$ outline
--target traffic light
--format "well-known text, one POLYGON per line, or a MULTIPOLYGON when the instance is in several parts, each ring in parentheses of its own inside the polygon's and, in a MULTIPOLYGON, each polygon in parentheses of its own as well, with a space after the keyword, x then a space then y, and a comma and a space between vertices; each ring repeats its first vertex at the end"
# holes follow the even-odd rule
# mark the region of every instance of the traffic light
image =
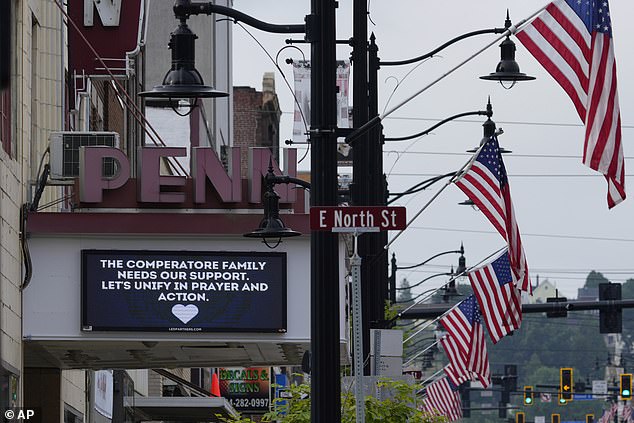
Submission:
POLYGON ((461 404, 462 408, 463 418, 470 418, 471 405, 470 404, 470 388, 466 385, 461 385, 459 388, 461 399, 461 404))
POLYGON ((533 399, 534 401, 533 392, 533 387, 531 386, 524 386, 524 405, 528 406, 533 405, 533 399))
POLYGON ((563 398, 561 392, 558 395, 558 405, 566 405, 567 401, 563 398))
POLYGON ((498 417, 502 419, 506 419, 507 417, 507 403, 500 401, 498 404, 498 417))
POLYGON ((620 374, 620 385, 619 394, 621 400, 628 400, 632 399, 632 374, 620 374))
POLYGON ((587 414, 586 417, 586 423, 594 423, 594 415, 592 414, 587 414))
POLYGON ((517 412, 515 418, 515 423, 525 423, 525 413, 523 412, 517 412))
MULTIPOLYGON (((567 317, 567 311, 565 307, 560 307, 555 311, 551 310, 546 313, 548 318, 556 318, 567 317)), ((546 299, 548 304, 549 303, 564 303, 568 302, 566 297, 562 297, 556 296, 558 297, 549 297, 546 299)))
POLYGON ((560 423, 560 415, 558 414, 551 414, 551 423, 560 423))
POLYGON ((562 400, 566 402, 573 400, 573 368, 560 368, 560 404, 562 400))
MULTIPOLYGON (((620 305, 613 305, 600 309, 600 333, 622 333, 622 314, 620 305)), ((612 300, 621 300, 621 284, 603 283, 599 283, 599 301, 612 300)))

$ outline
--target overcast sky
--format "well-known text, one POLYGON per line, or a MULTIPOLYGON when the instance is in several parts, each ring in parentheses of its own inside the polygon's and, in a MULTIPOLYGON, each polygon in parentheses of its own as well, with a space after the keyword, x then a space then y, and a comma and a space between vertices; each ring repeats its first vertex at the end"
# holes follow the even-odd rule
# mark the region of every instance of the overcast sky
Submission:
MULTIPOLYGON (((509 177, 512 196, 533 282, 548 279, 566 296, 573 298, 590 270, 600 271, 614 283, 634 277, 634 180, 631 176, 634 172, 634 81, 634 52, 630 44, 634 37, 634 4, 629 0, 610 0, 616 54, 624 152, 626 159, 626 188, 630 198, 609 212, 606 201, 606 182, 602 176, 581 164, 584 131, 568 96, 517 41, 517 59, 522 71, 538 78, 506 90, 498 84, 476 78, 492 72, 499 59, 499 48, 495 46, 400 109, 384 121, 384 133, 389 137, 416 133, 453 114, 482 109, 490 95, 494 110, 494 121, 505 130, 499 144, 514 152, 504 157, 509 177)), ((411 58, 429 51, 460 34, 479 29, 503 26, 506 9, 510 9, 512 20, 519 21, 545 5, 546 1, 513 1, 493 0, 436 2, 416 0, 368 0, 370 12, 369 30, 376 34, 380 58, 385 61, 411 58)), ((468 265, 473 265, 505 244, 480 211, 456 204, 467 198, 452 184, 392 246, 401 266, 420 262, 436 253, 457 248, 464 241, 468 265)), ((484 119, 478 117, 444 125, 429 136, 413 141, 385 143, 384 166, 391 192, 400 192, 426 178, 456 170, 469 158, 465 150, 477 145, 481 138, 484 119)), ((380 69, 380 110, 389 109, 438 77, 494 39, 491 34, 466 40, 443 51, 440 56, 422 64, 380 69)), ((281 140, 291 138, 293 101, 282 77, 265 53, 243 29, 234 25, 234 85, 246 85, 261 89, 262 73, 275 70, 277 91, 282 110, 281 140)), ((261 20, 273 23, 301 23, 310 11, 310 0, 235 0, 234 7, 261 20)), ((431 274, 447 271, 449 265, 457 263, 457 256, 446 256, 414 272, 401 272, 412 284, 431 274)), ((351 0, 341 0, 337 15, 339 40, 352 37, 351 0)), ((274 59, 288 36, 268 34, 249 28, 274 59)), ((403 198, 400 204, 407 206, 408 216, 413 216, 439 188, 438 183, 429 191, 403 198)), ((285 58, 302 59, 297 50, 287 49, 279 55, 279 64, 291 86, 293 82, 292 67, 284 62, 285 58)), ((350 52, 349 46, 339 46, 338 59, 348 59, 350 52)), ((421 290, 440 285, 442 278, 435 278, 423 284, 421 290)), ((309 45, 299 45, 309 58, 309 45)), ((306 169, 310 161, 306 159, 299 167, 306 169)))

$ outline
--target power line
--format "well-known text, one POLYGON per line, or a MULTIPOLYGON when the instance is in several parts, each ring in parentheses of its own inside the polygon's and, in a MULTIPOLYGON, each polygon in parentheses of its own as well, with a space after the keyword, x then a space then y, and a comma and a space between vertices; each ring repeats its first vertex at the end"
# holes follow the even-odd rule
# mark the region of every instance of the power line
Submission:
MULTIPOLYGON (((432 155, 462 156, 467 156, 472 155, 472 153, 464 152, 443 152, 421 151, 397 150, 388 150, 383 153, 411 154, 432 155)), ((575 155, 565 155, 543 154, 523 154, 513 153, 505 157, 514 158, 518 157, 523 158, 541 158, 564 159, 576 159, 581 160, 583 156, 575 155)), ((623 159, 634 159, 634 156, 628 156, 623 159)))
MULTIPOLYGON (((558 239, 568 239, 583 240, 619 242, 634 242, 634 239, 626 238, 600 237, 574 235, 552 234, 526 233, 522 232, 522 236, 533 237, 553 238, 558 239)), ((466 233, 499 234, 495 231, 491 231, 467 229, 446 228, 434 227, 410 226, 409 229, 454 232, 466 233)))
MULTIPOLYGON (((504 124, 511 125, 544 126, 553 127, 583 127, 585 126, 581 123, 546 122, 515 121, 502 121, 496 120, 496 124, 500 125, 504 124)), ((432 118, 413 117, 401 116, 390 116, 385 119, 420 121, 428 121, 437 122, 444 119, 432 118)), ((477 123, 481 124, 482 120, 470 119, 456 119, 452 122, 471 123, 477 123)), ((633 129, 634 125, 626 124, 622 124, 621 129, 633 129)))
MULTIPOLYGON (((584 178, 590 177, 595 178, 599 177, 604 178, 606 177, 602 174, 596 173, 598 174, 508 174, 508 177, 513 178, 525 178, 523 177, 532 178, 536 177, 539 178, 543 177, 550 178, 575 178, 579 177, 584 178)), ((391 173, 390 176, 413 177, 432 177, 439 176, 438 174, 420 173, 391 173)), ((634 175, 630 174, 626 174, 625 177, 630 177, 634 176, 634 175)))

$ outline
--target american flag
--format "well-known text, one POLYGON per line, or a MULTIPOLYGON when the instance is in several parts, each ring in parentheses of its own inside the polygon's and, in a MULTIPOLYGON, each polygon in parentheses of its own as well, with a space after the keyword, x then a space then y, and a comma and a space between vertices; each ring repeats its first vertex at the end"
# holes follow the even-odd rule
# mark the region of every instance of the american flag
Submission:
POLYGON ((501 155, 497 138, 493 136, 488 140, 463 173, 455 181, 456 185, 467 195, 489 220, 508 244, 514 279, 518 288, 524 291, 533 292, 528 274, 528 268, 512 203, 506 170, 501 155))
POLYGON ((481 319, 481 314, 474 296, 470 295, 440 319, 440 323, 448 333, 447 336, 454 339, 459 353, 464 361, 467 370, 473 373, 480 381, 485 388, 490 385, 490 369, 485 337, 481 319))
POLYGON ((521 313, 521 298, 519 290, 514 286, 508 251, 504 251, 491 262, 469 273, 469 280, 483 315, 484 320, 493 343, 497 343, 503 337, 520 327, 522 318, 521 313))
POLYGON ((460 395, 455 385, 454 385, 445 377, 437 380, 426 387, 427 398, 425 400, 425 409, 430 412, 436 412, 437 414, 444 415, 451 421, 459 420, 462 416, 462 405, 460 395))
POLYGON ((440 342, 450 363, 444 368, 445 373, 454 385, 458 386, 470 379, 470 372, 467 371, 467 364, 465 356, 458 347, 453 337, 447 335, 441 338, 440 342))
POLYGON ((627 404, 623 407, 622 416, 622 421, 625 423, 630 423, 633 421, 632 414, 632 407, 628 404, 627 404))
POLYGON ((618 409, 618 405, 614 402, 609 409, 604 410, 603 414, 599 420, 598 419, 598 423, 611 423, 612 420, 615 414, 617 413, 618 409))
POLYGON ((470 380, 470 376, 468 372, 463 368, 456 368, 453 364, 449 363, 443 369, 445 374, 454 386, 459 386, 466 382, 470 380))
POLYGON ((597 423, 609 423, 611 419, 610 411, 605 409, 602 415, 599 419, 597 423))
POLYGON ((543 12, 528 25, 516 34, 518 38, 523 44, 563 88, 571 99, 585 127, 583 162, 588 167, 604 174, 608 182, 608 205, 610 209, 625 199, 625 177, 624 160, 621 139, 621 124, 617 88, 616 66, 615 62, 610 13, 607 0, 557 0, 549 4, 543 12))

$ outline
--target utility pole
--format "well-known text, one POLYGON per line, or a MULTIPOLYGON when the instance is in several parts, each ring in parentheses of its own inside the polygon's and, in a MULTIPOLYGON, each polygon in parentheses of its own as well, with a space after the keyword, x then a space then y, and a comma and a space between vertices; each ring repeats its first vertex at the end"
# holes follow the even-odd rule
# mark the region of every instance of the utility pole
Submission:
MULTIPOLYGON (((369 116, 368 93, 367 0, 354 0, 353 9, 352 65, 353 77, 353 127, 357 128, 367 123, 369 116)), ((363 341, 364 375, 370 375, 370 362, 364 359, 370 355, 370 332, 372 319, 371 315, 373 296, 373 278, 368 258, 371 250, 372 234, 368 234, 359 238, 358 253, 362 259, 361 272, 361 279, 363 283, 361 291, 362 299, 362 330, 365 335, 363 341)), ((354 206, 364 206, 371 205, 370 198, 371 182, 368 174, 370 167, 370 157, 369 134, 366 133, 356 140, 352 148, 353 160, 353 182, 351 188, 351 197, 354 206)))
MULTIPOLYGON (((341 417, 340 396, 341 389, 340 374, 339 286, 340 278, 338 267, 338 234, 331 232, 311 231, 311 393, 312 397, 311 423, 328 423, 339 422, 341 417)), ((311 0, 311 15, 307 16, 307 37, 311 45, 311 124, 310 133, 311 155, 311 206, 337 206, 336 119, 336 55, 335 20, 336 0, 311 0)))

